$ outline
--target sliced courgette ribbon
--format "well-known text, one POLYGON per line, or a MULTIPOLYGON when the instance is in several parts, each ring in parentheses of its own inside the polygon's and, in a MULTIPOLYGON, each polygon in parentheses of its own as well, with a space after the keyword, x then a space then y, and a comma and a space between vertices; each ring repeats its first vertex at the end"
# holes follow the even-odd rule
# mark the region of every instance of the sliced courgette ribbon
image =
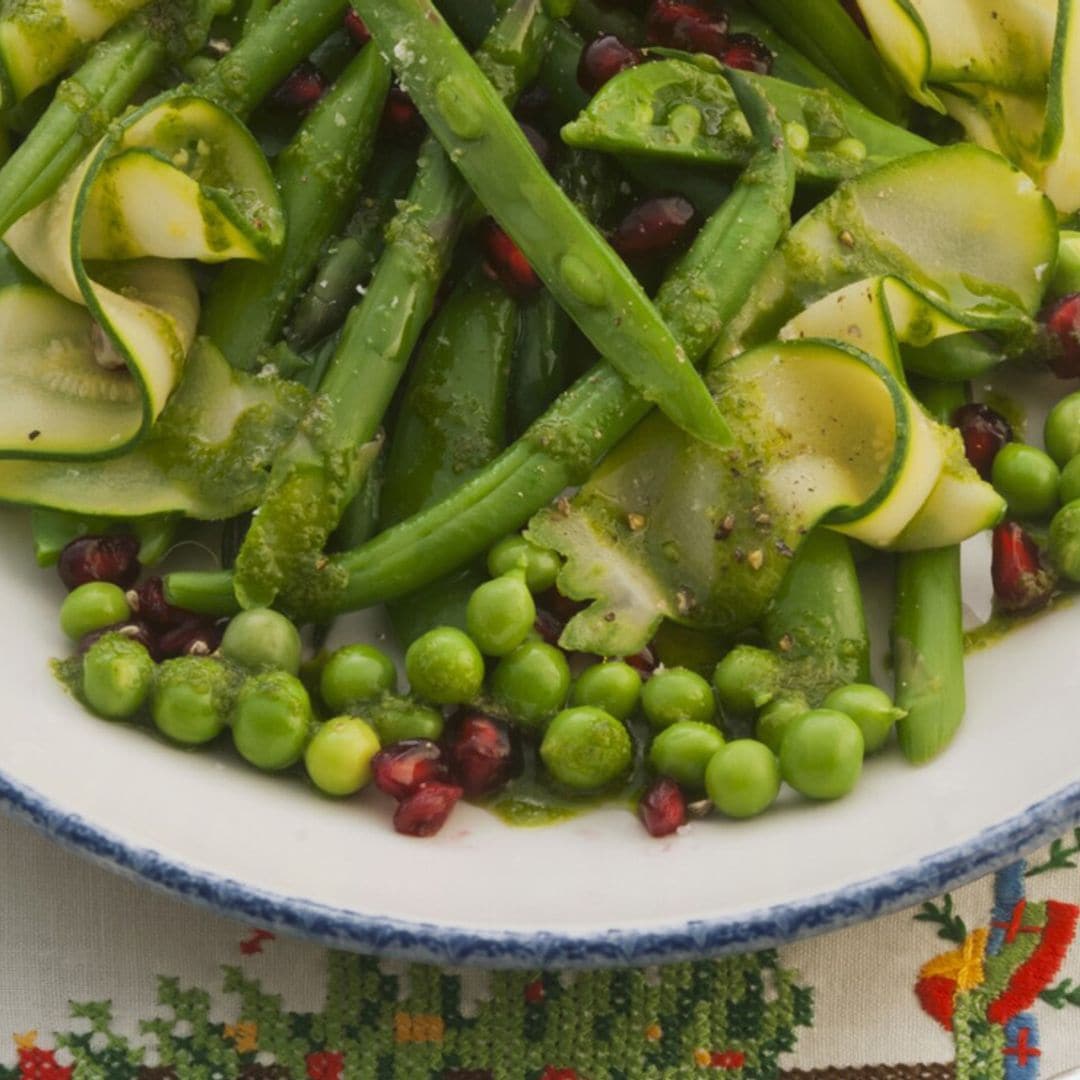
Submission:
POLYGON ((19 220, 3 239, 41 284, 18 283, 0 291, 0 456, 87 458, 122 454, 150 429, 180 380, 198 321, 199 301, 187 259, 216 262, 232 258, 262 258, 282 242, 284 227, 279 200, 265 156, 241 122, 222 108, 194 95, 172 95, 149 103, 116 124, 52 197, 19 220))
POLYGON ((878 49, 914 99, 954 118, 964 126, 970 139, 1002 154, 1022 167, 1052 199, 1060 212, 1067 214, 1080 208, 1080 145, 1077 140, 1080 108, 1080 4, 1075 0, 949 0, 861 0, 860 5, 878 49))

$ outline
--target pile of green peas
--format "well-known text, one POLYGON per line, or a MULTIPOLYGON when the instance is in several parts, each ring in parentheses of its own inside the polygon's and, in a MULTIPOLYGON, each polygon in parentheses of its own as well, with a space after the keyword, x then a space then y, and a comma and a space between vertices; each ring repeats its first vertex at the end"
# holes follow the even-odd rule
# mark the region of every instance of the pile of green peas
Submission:
MULTIPOLYGON (((153 662, 145 646, 121 633, 107 633, 90 647, 83 658, 81 691, 89 707, 104 717, 127 720, 145 711, 160 731, 175 743, 192 746, 208 743, 229 729, 235 748, 246 761, 263 770, 282 771, 302 762, 317 789, 332 796, 352 795, 370 781, 372 760, 381 747, 409 739, 441 739, 445 711, 468 705, 506 720, 537 747, 538 761, 561 790, 591 794, 626 782, 634 767, 634 729, 647 728, 645 758, 653 773, 675 780, 688 798, 707 797, 722 814, 739 819, 761 813, 775 801, 783 781, 811 799, 835 799, 853 789, 865 755, 883 745, 901 712, 879 688, 858 684, 837 688, 812 710, 803 696, 784 687, 783 661, 770 650, 738 645, 717 664, 711 682, 688 667, 659 668, 648 678, 624 659, 590 662, 573 678, 567 653, 538 634, 536 596, 554 587, 560 566, 558 556, 517 535, 502 540, 488 555, 489 578, 469 596, 462 627, 439 626, 413 640, 404 657, 410 695, 397 695, 398 672, 390 657, 370 644, 348 644, 302 672, 301 636, 287 617, 268 609, 247 610, 230 621, 217 653, 153 662), (754 737, 727 741, 721 727, 723 717, 755 715, 754 737)), ((124 592, 115 586, 92 582, 71 591, 61 611, 61 627, 75 639, 130 617, 124 592)))
POLYGON ((1058 471, 1054 508, 1059 504, 1050 521, 1048 540, 1048 549, 1051 560, 1062 575, 1072 582, 1080 583, 1080 390, 1061 399, 1050 411, 1044 424, 1044 440, 1048 458, 1058 471))

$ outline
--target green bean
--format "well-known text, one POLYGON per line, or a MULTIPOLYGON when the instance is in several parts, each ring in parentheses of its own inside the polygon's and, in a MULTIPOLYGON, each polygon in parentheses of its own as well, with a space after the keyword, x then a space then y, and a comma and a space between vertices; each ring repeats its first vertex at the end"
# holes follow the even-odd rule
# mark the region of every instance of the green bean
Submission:
POLYGON ((358 299, 359 288, 365 286, 383 250, 385 229, 394 215, 396 201, 405 197, 415 174, 415 154, 401 146, 390 145, 377 149, 367 172, 367 179, 356 210, 342 234, 330 242, 307 290, 296 303, 286 330, 286 339, 295 350, 303 351, 339 328, 358 299))
MULTIPOLYGON (((938 755, 952 740, 963 718, 965 706, 964 651, 960 557, 959 546, 902 553, 897 560, 892 638, 896 705, 908 714, 896 724, 901 751, 912 763, 923 763, 938 755)), ((961 386, 953 385, 951 395, 942 383, 935 387, 933 408, 943 423, 965 399, 961 386)))
POLYGON ((908 104, 902 89, 883 63, 880 56, 837 0, 750 0, 751 4, 767 18, 781 35, 795 46, 823 71, 843 85, 872 111, 893 122, 902 123, 906 117, 908 104))
MULTIPOLYGON (((366 463, 361 448, 373 440, 434 302, 435 294, 474 200, 449 154, 431 137, 421 149, 417 175, 408 196, 388 232, 388 240, 364 299, 347 319, 340 342, 319 388, 323 409, 279 457, 258 514, 236 561, 236 592, 244 607, 272 604, 282 586, 312 575, 324 581, 321 549, 362 481, 366 463)), ((508 96, 514 96, 534 75, 549 23, 538 0, 518 0, 488 37, 481 56, 486 69, 508 96)))
POLYGON ((363 0, 356 6, 378 42, 393 44, 396 72, 434 132, 483 203, 516 242, 542 280, 595 346, 646 398, 656 403, 676 424, 705 441, 726 445, 731 435, 699 375, 624 263, 554 182, 500 98, 428 0, 363 0))
POLYGON ((215 342, 233 367, 249 371, 259 367, 263 350, 277 340, 298 289, 309 279, 323 245, 330 236, 339 231, 357 197, 361 179, 371 155, 372 143, 390 83, 389 69, 376 50, 364 48, 301 125, 299 131, 275 162, 275 175, 288 228, 284 245, 267 261, 233 260, 218 276, 203 315, 202 331, 215 342))
MULTIPOLYGON (((356 609, 407 594, 464 564, 520 525, 571 483, 582 481, 594 463, 623 438, 649 412, 649 406, 608 363, 601 363, 580 379, 508 450, 448 498, 382 533, 367 544, 332 558, 329 570, 347 576, 342 587, 299 590, 288 598, 291 607, 329 612, 356 609)), ((788 210, 794 187, 793 165, 769 107, 748 82, 732 72, 731 80, 758 139, 759 152, 728 200, 707 222, 689 251, 675 266, 657 296, 661 313, 692 356, 701 357, 712 343, 719 328, 737 312, 788 223, 788 210)), ((236 608, 231 576, 224 574, 172 574, 167 580, 167 594, 172 602, 199 612, 225 613, 236 608)))
POLYGON ((522 308, 520 330, 511 372, 510 391, 511 428, 516 436, 522 434, 551 404, 566 387, 570 380, 570 361, 569 348, 573 332, 572 324, 550 293, 546 291, 522 308))

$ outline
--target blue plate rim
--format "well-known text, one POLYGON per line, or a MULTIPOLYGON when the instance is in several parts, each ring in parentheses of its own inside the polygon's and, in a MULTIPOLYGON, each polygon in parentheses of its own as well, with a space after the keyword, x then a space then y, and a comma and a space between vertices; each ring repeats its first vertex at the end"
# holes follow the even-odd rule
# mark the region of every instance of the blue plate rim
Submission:
POLYGON ((590 934, 495 932, 368 915, 262 889, 178 862, 124 840, 49 801, 37 792, 0 772, 0 807, 63 845, 125 876, 222 914, 327 945, 399 959, 443 965, 497 968, 590 967, 661 964, 772 947, 850 925, 914 905, 975 878, 994 871, 1080 823, 1080 779, 963 842, 886 873, 807 898, 719 919, 590 934))

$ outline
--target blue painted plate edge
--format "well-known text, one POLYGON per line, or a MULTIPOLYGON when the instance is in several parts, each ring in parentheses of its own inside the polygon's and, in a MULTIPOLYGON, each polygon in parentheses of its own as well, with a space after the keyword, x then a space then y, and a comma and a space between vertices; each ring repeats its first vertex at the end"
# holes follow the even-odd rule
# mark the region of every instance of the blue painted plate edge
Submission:
POLYGON ((151 849, 135 846, 61 808, 0 772, 0 807, 69 848, 124 875, 225 915, 332 946, 417 962, 496 968, 587 967, 659 964, 770 947, 861 922, 919 902, 995 870, 1080 823, 1080 780, 962 843, 885 874, 801 900, 723 918, 639 929, 577 935, 548 931, 533 933, 496 932, 371 916, 259 889, 167 859, 151 849))

